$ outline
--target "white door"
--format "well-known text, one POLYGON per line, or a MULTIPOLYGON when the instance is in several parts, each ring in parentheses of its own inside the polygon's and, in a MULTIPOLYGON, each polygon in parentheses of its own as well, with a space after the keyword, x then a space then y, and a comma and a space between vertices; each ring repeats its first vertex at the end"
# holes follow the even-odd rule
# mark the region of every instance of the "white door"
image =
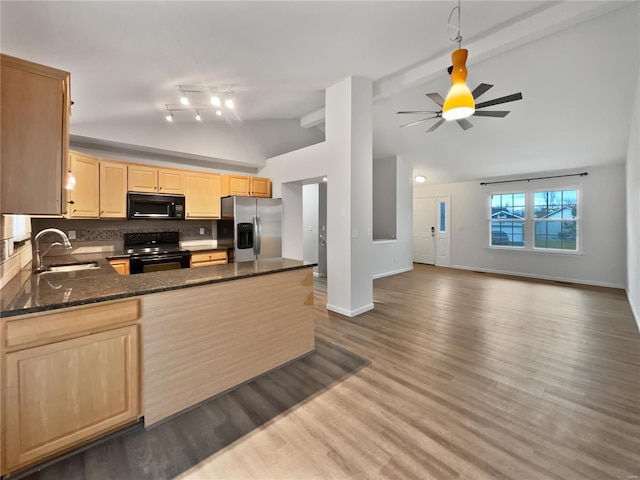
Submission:
POLYGON ((428 264, 435 264, 435 248, 436 212, 436 197, 421 197, 413 199, 413 262, 428 264))
POLYGON ((436 229, 436 258, 435 265, 440 266, 450 266, 450 219, 449 196, 440 196, 436 198, 436 214, 437 220, 436 229))

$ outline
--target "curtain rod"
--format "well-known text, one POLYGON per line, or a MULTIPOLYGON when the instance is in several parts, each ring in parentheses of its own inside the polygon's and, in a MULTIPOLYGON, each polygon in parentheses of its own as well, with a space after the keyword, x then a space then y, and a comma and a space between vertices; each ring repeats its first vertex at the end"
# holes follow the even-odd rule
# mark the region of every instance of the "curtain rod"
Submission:
POLYGON ((481 182, 480 185, 482 186, 494 184, 508 183, 517 182, 527 181, 528 182, 532 180, 550 179, 557 178, 567 177, 580 176, 580 177, 588 175, 588 172, 582 172, 582 173, 551 176, 540 177, 530 178, 515 180, 497 181, 491 182, 481 182))

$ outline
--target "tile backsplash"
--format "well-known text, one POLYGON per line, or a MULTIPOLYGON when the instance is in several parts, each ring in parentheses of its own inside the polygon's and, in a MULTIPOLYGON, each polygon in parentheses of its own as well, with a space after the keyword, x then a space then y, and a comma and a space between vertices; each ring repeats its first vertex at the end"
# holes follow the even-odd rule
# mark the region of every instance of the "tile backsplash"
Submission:
MULTIPOLYGON (((115 251, 121 249, 123 244, 123 233, 129 233, 171 231, 179 231, 181 241, 193 240, 216 239, 217 235, 217 224, 215 220, 83 220, 72 220, 45 218, 32 218, 32 229, 33 235, 45 228, 58 228, 68 235, 73 246, 80 247, 93 244, 98 245, 112 245, 115 251), (70 231, 75 232, 75 239, 71 238, 70 231), (199 234, 202 228, 205 234, 199 234)), ((44 244, 59 241, 58 235, 47 234, 40 238, 44 244)))

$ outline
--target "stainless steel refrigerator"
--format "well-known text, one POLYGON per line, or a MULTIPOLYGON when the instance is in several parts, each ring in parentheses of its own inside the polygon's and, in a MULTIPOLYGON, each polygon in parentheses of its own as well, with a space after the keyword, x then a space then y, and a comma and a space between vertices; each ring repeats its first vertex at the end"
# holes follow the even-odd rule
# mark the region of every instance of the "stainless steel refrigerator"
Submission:
POLYGON ((221 219, 218 223, 218 246, 232 248, 235 262, 282 258, 282 208, 281 199, 275 199, 231 196, 221 198, 221 219))

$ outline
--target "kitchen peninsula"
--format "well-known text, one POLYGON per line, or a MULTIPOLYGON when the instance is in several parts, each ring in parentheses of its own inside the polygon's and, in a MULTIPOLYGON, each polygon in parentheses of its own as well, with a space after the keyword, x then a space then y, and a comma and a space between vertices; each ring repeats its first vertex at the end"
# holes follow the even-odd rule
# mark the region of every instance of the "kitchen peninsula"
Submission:
POLYGON ((95 255, 78 255, 75 261, 96 261, 99 269, 37 274, 26 268, 2 289, 0 344, 4 373, 2 402, 2 474, 21 470, 144 418, 144 425, 148 427, 314 350, 312 265, 289 259, 235 263, 124 276, 117 274, 106 259, 95 255))

